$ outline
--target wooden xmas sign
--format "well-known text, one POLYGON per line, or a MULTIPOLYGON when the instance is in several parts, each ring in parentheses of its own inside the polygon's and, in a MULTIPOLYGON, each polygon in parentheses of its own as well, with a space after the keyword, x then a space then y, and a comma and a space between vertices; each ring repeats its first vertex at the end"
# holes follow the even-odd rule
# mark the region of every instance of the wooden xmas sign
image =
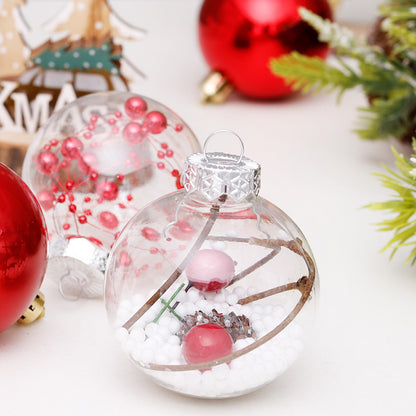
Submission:
POLYGON ((144 35, 144 31, 129 24, 123 20, 111 9, 106 0, 70 0, 60 13, 41 27, 35 30, 31 29, 24 18, 22 10, 25 0, 3 0, 0 16, 0 162, 5 163, 19 173, 26 150, 36 132, 48 119, 52 112, 79 97, 90 93, 113 90, 122 91, 128 90, 128 81, 120 71, 122 59, 138 73, 140 73, 132 63, 122 55, 122 45, 116 43, 114 39, 139 39, 144 35))

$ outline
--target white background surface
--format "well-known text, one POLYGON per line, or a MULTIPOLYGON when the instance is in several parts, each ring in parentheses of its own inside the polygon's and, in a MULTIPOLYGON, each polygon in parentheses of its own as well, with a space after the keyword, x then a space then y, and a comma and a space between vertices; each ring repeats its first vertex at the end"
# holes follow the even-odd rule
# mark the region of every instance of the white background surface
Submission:
MULTIPOLYGON (((211 401, 186 398, 155 385, 137 370, 122 353, 108 326, 103 302, 82 300, 74 303, 63 300, 52 282, 46 281, 43 286, 47 309, 45 318, 30 327, 14 326, 0 335, 0 415, 5 415, 167 415, 280 415, 285 416, 342 415, 413 415, 416 402, 414 391, 416 337, 415 333, 416 301, 416 282, 415 269, 403 264, 402 256, 389 261, 388 254, 378 254, 389 235, 376 233, 372 223, 381 218, 363 208, 364 204, 385 199, 389 195, 370 173, 381 170, 381 161, 391 166, 393 159, 387 142, 360 141, 352 131, 357 125, 356 107, 366 103, 360 92, 347 93, 339 106, 332 95, 298 97, 282 102, 255 102, 235 96, 222 106, 204 106, 199 103, 198 84, 208 70, 198 48, 196 29, 199 0, 114 1, 115 9, 129 21, 147 29, 149 34, 143 41, 126 46, 126 53, 149 77, 135 83, 134 90, 164 103, 178 113, 194 130, 201 142, 213 129, 232 128, 244 138, 247 156, 262 164, 262 194, 289 214, 304 232, 314 252, 321 278, 321 292, 316 334, 312 344, 286 373, 273 383, 252 394, 234 399, 211 401)), ((28 7, 30 19, 47 19, 60 4, 50 1, 30 1, 28 7)))

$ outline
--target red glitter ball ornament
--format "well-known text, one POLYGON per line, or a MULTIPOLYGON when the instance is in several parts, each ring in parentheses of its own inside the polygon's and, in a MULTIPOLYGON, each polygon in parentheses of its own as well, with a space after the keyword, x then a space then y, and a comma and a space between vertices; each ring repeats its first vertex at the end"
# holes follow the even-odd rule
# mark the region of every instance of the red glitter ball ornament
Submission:
POLYGON ((126 100, 125 105, 125 111, 128 116, 133 119, 137 119, 143 117, 145 114, 147 110, 147 104, 145 100, 137 96, 135 96, 126 100))
POLYGON ((194 364, 214 360, 225 356, 232 353, 233 343, 232 339, 228 331, 221 326, 215 323, 206 323, 194 327, 183 337, 182 352, 185 359, 189 364, 194 364))
POLYGON ((303 7, 325 18, 332 19, 332 12, 327 0, 205 0, 200 11, 199 22, 199 41, 204 56, 211 69, 220 73, 237 90, 241 93, 252 98, 267 99, 283 97, 292 93, 291 87, 280 77, 274 76, 270 69, 270 59, 295 51, 311 56, 326 57, 329 50, 328 45, 320 42, 316 31, 302 20, 298 12, 299 7, 303 7))
POLYGON ((46 227, 39 203, 26 185, 17 175, 4 165, 0 163, 0 298, 1 311, 0 318, 0 332, 5 330, 18 320, 34 299, 43 280, 47 262, 47 242, 46 227))

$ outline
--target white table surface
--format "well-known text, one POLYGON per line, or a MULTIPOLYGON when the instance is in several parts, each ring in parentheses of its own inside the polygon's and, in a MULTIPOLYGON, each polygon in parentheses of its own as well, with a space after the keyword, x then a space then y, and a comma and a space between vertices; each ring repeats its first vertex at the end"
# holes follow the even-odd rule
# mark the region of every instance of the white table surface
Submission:
MULTIPOLYGON (((280 415, 285 416, 342 415, 413 415, 416 402, 414 383, 416 368, 416 282, 415 269, 403 263, 403 254, 389 262, 388 255, 379 252, 389 235, 376 232, 374 223, 382 217, 362 208, 368 203, 386 199, 388 192, 379 185, 372 172, 381 171, 381 164, 394 165, 389 142, 359 140, 352 130, 357 124, 357 107, 366 103, 360 92, 347 93, 339 106, 334 95, 298 97, 282 102, 255 102, 235 96, 222 106, 204 106, 199 103, 198 84, 208 70, 199 50, 196 29, 199 1, 182 0, 114 1, 113 6, 123 17, 148 30, 148 36, 139 43, 126 45, 126 55, 148 75, 147 79, 135 82, 133 90, 162 102, 178 113, 193 129, 201 141, 212 131, 223 128, 233 129, 244 138, 247 156, 262 164, 262 194, 289 214, 304 232, 314 252, 321 278, 321 293, 316 335, 310 346, 290 369, 276 381, 252 394, 228 400, 201 400, 188 398, 163 389, 146 378, 123 354, 108 325, 104 305, 101 300, 69 302, 62 299, 53 283, 45 280, 42 289, 46 297, 46 317, 29 327, 15 326, 0 334, 0 415, 170 415, 280 415)), ((27 6, 32 20, 47 18, 62 2, 31 0, 27 6)))

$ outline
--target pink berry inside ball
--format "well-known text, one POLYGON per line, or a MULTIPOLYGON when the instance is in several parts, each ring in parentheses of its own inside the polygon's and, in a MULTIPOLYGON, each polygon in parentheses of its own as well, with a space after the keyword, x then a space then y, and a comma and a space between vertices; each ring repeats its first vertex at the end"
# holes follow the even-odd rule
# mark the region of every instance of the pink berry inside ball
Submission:
POLYGON ((186 269, 186 274, 188 279, 196 289, 206 292, 214 291, 222 289, 230 283, 234 275, 235 270, 234 263, 231 257, 225 253, 221 251, 213 249, 202 249, 193 258, 186 269))
POLYGON ((217 359, 232 353, 233 343, 232 339, 228 331, 221 326, 215 323, 206 323, 194 327, 183 337, 182 352, 187 363, 192 364, 200 363, 217 359))

